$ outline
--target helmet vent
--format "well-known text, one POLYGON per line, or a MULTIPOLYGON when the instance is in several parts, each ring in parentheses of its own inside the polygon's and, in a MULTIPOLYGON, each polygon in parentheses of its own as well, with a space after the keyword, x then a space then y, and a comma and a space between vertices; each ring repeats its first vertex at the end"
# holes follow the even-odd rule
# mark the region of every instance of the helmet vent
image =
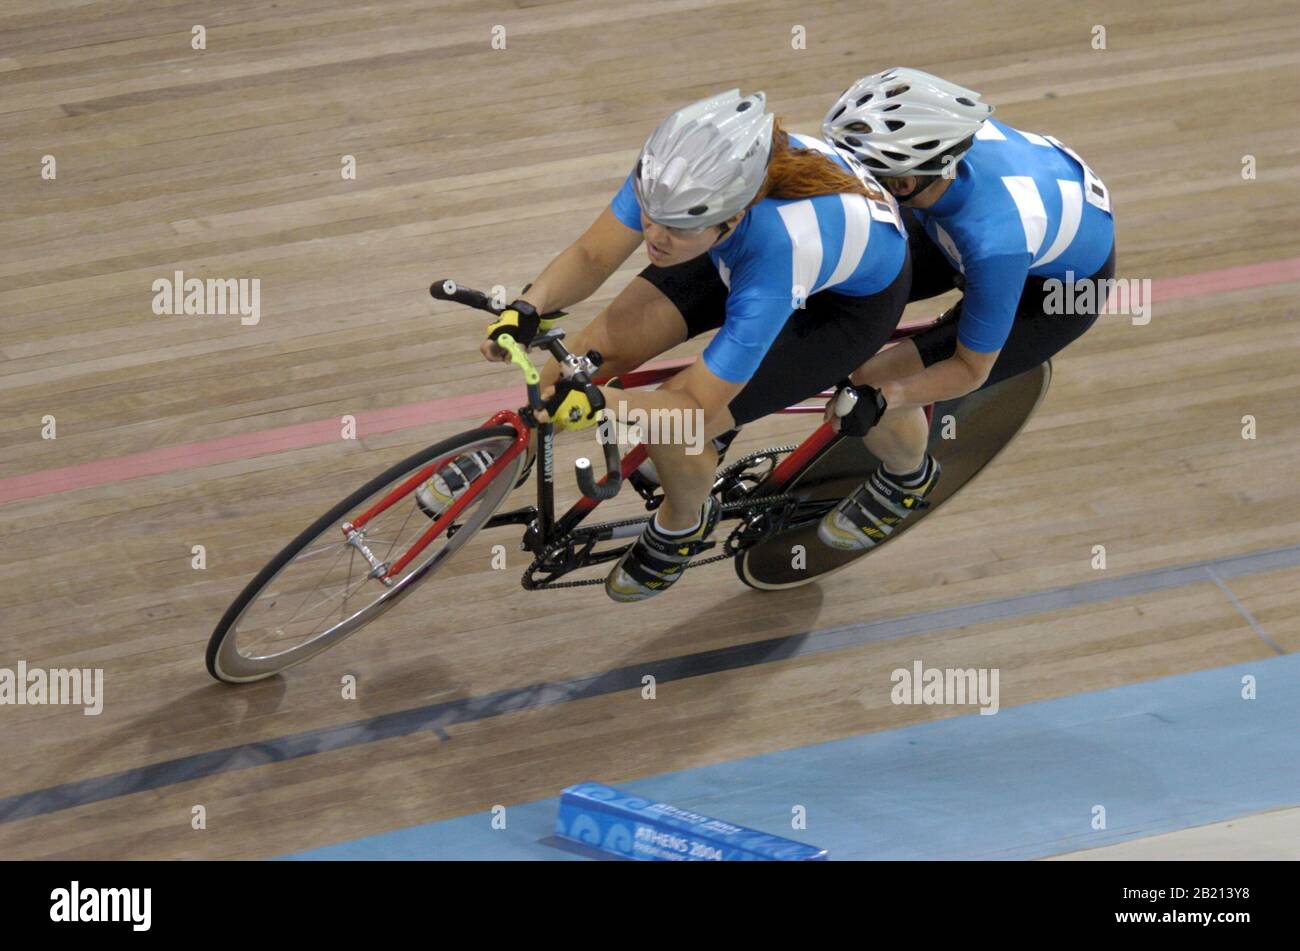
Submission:
POLYGON ((847 107, 842 106, 831 116, 830 120, 832 122, 840 117, 845 112, 847 107))
POLYGON ((908 156, 892 151, 882 150, 882 154, 896 161, 903 162, 908 161, 908 156))
POLYGON ((690 208, 687 212, 689 215, 696 216, 702 215, 706 213, 708 209, 706 205, 698 205, 690 208))
POLYGON ((894 103, 884 107, 881 111, 884 112, 891 112, 901 108, 902 103, 894 103))
POLYGON ((913 147, 920 151, 930 151, 938 148, 940 144, 940 140, 936 139, 922 143, 918 143, 913 147))
POLYGON ((889 167, 884 163, 873 157, 867 156, 863 156, 859 158, 863 164, 867 165, 874 169, 885 171, 888 171, 889 167))
POLYGON ((848 146, 857 147, 862 144, 860 139, 854 136, 845 136, 844 141, 848 146))
POLYGON ((959 104, 966 106, 971 107, 975 106, 975 103, 967 97, 961 96, 963 97, 957 97, 955 101, 959 104))
POLYGON ((897 131, 905 127, 906 123, 901 120, 891 120, 893 119, 884 121, 888 129, 891 132, 897 131))
POLYGON ((886 98, 894 98, 907 92, 910 87, 905 84, 894 88, 886 92, 886 98))
POLYGON ((873 97, 874 93, 867 93, 856 101, 856 105, 860 107, 869 101, 873 97))
POLYGON ((736 109, 737 113, 746 111, 753 105, 752 101, 747 100, 743 101, 737 105, 736 109))

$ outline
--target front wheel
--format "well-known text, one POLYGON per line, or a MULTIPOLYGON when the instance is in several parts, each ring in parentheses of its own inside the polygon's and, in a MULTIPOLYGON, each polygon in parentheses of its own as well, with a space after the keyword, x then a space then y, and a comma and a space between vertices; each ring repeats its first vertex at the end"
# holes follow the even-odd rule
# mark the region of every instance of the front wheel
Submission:
POLYGON ((516 431, 510 426, 493 426, 467 432, 430 447, 398 463, 357 490, 303 531, 252 579, 223 615, 209 641, 205 660, 209 673, 227 684, 249 682, 272 676, 333 646, 395 605, 421 581, 440 567, 484 525, 514 487, 526 456, 522 451, 477 492, 449 530, 439 534, 386 585, 377 578, 362 549, 387 565, 406 552, 431 524, 417 505, 412 490, 373 517, 350 542, 340 526, 355 519, 407 480, 423 474, 415 485, 466 451, 485 450, 499 459, 516 441, 516 431))

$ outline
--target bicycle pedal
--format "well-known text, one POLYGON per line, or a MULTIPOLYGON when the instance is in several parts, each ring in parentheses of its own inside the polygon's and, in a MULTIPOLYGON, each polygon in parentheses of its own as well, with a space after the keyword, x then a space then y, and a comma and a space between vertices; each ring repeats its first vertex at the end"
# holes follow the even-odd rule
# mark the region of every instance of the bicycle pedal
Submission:
POLYGON ((659 507, 663 500, 663 496, 660 485, 656 482, 647 478, 638 470, 634 470, 628 475, 628 480, 638 494, 645 502, 646 511, 653 511, 659 507))
POLYGON ((722 494, 722 502, 729 503, 740 501, 750 495, 757 486, 757 482, 750 482, 745 480, 741 480, 726 489, 722 494))

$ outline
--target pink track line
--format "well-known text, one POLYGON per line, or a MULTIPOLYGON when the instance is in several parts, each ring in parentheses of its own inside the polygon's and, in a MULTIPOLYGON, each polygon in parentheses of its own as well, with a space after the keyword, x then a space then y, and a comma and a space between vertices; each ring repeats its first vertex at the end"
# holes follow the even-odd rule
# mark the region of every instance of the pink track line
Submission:
POLYGON ((1159 301, 1173 301, 1203 295, 1220 294, 1250 288, 1300 281, 1300 256, 1156 280, 1152 282, 1152 299, 1159 301))
MULTIPOLYGON (((341 420, 332 418, 191 443, 0 479, 0 504, 72 490, 314 446, 340 440, 341 420)), ((521 384, 463 396, 432 400, 355 414, 357 438, 461 419, 485 419, 505 407, 520 407, 527 402, 525 387, 521 384)), ((669 368, 692 363, 690 358, 650 364, 646 368, 669 368)))
MULTIPOLYGON (((319 445, 339 439, 340 423, 336 418, 195 442, 0 479, 0 504, 73 490, 319 445)), ((522 405, 526 399, 523 386, 511 386, 459 397, 451 397, 356 414, 358 438, 459 419, 486 418, 503 407, 522 405)), ((1166 302, 1300 280, 1300 256, 1156 280, 1152 284, 1152 300, 1166 302)), ((652 368, 682 366, 690 359, 651 364, 652 368)))

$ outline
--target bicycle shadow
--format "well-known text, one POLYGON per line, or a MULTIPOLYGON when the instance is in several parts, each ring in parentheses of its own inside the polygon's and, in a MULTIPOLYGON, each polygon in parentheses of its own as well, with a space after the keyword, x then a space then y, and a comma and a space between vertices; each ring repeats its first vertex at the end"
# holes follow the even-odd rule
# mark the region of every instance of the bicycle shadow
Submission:
MULTIPOLYGON (((649 699, 658 696, 664 687, 715 674, 760 667, 798 656, 821 610, 823 594, 816 586, 809 586, 796 597, 782 599, 773 636, 756 641, 744 637, 753 628, 752 595, 742 592, 710 609, 711 613, 734 616, 734 636, 714 625, 709 635, 712 642, 729 639, 735 642, 701 650, 682 649, 700 637, 699 618, 686 619, 659 632, 649 641, 640 641, 635 654, 598 672, 555 678, 486 693, 456 696, 421 708, 408 710, 410 716, 420 716, 422 729, 432 729, 445 739, 453 738, 444 731, 464 723, 626 693, 649 699)), ((370 680, 370 689, 388 693, 409 675, 397 673, 370 680)))
POLYGON ((198 738, 204 729, 225 730, 272 716, 281 709, 288 682, 278 676, 236 691, 213 682, 190 691, 160 706, 151 706, 124 723, 114 725, 102 738, 75 748, 75 766, 62 756, 49 756, 42 761, 43 771, 29 765, 24 776, 25 790, 0 799, 0 821, 9 821, 156 790, 218 773, 288 759, 274 737, 215 749, 198 738), (131 749, 142 749, 152 755, 165 754, 168 758, 143 765, 119 765, 139 758, 131 749), (68 779, 69 772, 79 777, 68 779))

